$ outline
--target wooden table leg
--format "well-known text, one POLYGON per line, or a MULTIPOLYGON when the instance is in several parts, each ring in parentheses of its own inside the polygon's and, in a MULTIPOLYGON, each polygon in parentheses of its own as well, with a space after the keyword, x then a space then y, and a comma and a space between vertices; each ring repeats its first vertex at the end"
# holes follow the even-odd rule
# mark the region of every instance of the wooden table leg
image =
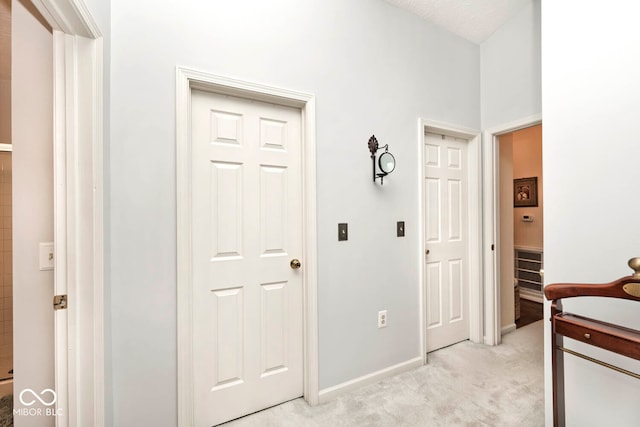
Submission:
POLYGON ((565 427, 565 412, 564 389, 564 353, 557 348, 563 346, 563 335, 556 335, 556 330, 555 315, 562 313, 562 307, 560 301, 555 300, 551 306, 551 341, 552 363, 553 408, 553 413, 554 427, 565 427))

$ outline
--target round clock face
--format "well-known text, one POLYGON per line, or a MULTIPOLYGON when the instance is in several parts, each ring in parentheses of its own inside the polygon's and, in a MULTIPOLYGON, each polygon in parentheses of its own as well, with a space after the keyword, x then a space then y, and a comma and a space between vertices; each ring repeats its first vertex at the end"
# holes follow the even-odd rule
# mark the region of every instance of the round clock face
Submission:
POLYGON ((395 160, 394 156, 390 153, 389 152, 385 152, 379 156, 379 167, 382 172, 386 174, 390 173, 391 172, 395 169, 395 160))

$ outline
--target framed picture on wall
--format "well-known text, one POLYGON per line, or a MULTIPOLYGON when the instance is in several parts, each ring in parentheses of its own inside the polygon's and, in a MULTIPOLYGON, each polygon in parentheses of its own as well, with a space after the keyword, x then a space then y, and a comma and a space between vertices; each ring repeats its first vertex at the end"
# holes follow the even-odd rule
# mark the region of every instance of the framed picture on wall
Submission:
POLYGON ((537 177, 514 179, 514 207, 538 207, 537 177))

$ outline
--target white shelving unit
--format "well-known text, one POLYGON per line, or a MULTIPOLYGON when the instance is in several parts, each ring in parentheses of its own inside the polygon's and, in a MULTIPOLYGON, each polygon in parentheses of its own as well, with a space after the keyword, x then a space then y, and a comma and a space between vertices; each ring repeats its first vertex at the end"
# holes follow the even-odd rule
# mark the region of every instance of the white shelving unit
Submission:
POLYGON ((543 250, 535 248, 514 247, 514 260, 515 270, 514 274, 518 283, 520 296, 522 298, 540 303, 544 301, 542 292, 543 284, 543 280, 540 271, 544 269, 543 258, 543 250))

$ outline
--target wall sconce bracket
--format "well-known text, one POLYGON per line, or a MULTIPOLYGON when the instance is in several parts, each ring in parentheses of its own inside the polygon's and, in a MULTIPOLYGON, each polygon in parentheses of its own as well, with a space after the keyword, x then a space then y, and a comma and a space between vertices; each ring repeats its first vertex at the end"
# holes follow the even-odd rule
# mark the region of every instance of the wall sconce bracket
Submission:
POLYGON ((381 185, 383 185, 383 180, 385 176, 392 172, 395 168, 395 159, 393 155, 388 152, 388 144, 380 147, 375 135, 373 135, 369 138, 368 145, 371 155, 373 171, 373 182, 375 182, 379 177, 381 185), (386 150, 378 157, 378 165, 380 172, 376 172, 376 153, 382 149, 386 150))

